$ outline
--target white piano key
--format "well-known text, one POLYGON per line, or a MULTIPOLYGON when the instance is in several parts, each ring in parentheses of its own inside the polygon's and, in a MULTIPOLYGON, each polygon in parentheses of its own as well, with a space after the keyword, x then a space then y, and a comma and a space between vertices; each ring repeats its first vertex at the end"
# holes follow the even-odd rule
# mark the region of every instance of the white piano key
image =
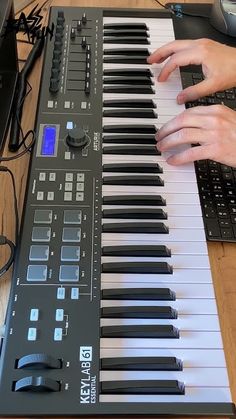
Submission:
POLYGON ((218 319, 218 316, 214 315, 179 315, 177 319, 146 319, 138 318, 134 319, 124 318, 101 318, 101 326, 131 325, 172 325, 180 330, 181 332, 186 331, 220 331, 220 327, 218 319))
POLYGON ((217 315, 217 308, 215 300, 211 299, 179 299, 174 301, 170 301, 136 300, 101 300, 101 307, 127 307, 138 306, 142 307, 151 306, 170 306, 178 311, 178 315, 191 315, 204 314, 217 315))
MULTIPOLYGON (((151 237, 152 241, 157 243, 161 243, 168 238, 168 242, 175 241, 179 242, 181 240, 190 242, 195 241, 203 241, 205 237, 205 233, 204 230, 198 229, 171 229, 168 234, 152 234, 151 237)), ((148 241, 150 234, 142 234, 120 233, 116 233, 115 235, 112 233, 103 233, 103 240, 111 240, 112 236, 117 240, 125 240, 139 242, 148 241)))
MULTIPOLYGON (((171 217, 188 217, 192 218, 202 216, 202 212, 199 203, 194 205, 182 205, 180 204, 176 205, 170 204, 170 206, 167 202, 167 206, 163 207, 164 211, 166 212, 168 217, 167 220, 171 217)), ((133 206, 115 205, 104 205, 103 204, 102 209, 113 209, 128 208, 133 206)), ((148 210, 148 207, 138 205, 134 207, 137 208, 147 208, 148 210)))
MULTIPOLYGON (((190 254, 195 255, 207 255, 208 253, 206 242, 191 242, 193 243, 185 242, 170 242, 166 241, 161 244, 163 245, 170 249, 171 249, 171 254, 174 255, 186 255, 190 254)), ((118 246, 133 245, 133 242, 130 242, 126 240, 118 241, 115 240, 115 238, 111 240, 105 241, 102 236, 102 242, 101 247, 108 246, 118 246)), ((150 236, 150 241, 149 239, 145 244, 143 241, 141 246, 148 245, 154 245, 157 243, 153 242, 152 241, 150 236)), ((167 260, 168 262, 168 257, 167 260)))
POLYGON ((101 348, 136 348, 140 347, 145 348, 172 348, 183 349, 181 348, 190 349, 199 349, 197 348, 206 349, 223 349, 223 345, 221 337, 221 333, 216 331, 180 331, 180 339, 170 339, 161 338, 157 339, 153 338, 111 338, 100 338, 100 344, 101 348))
POLYGON ((224 351, 220 349, 213 349, 215 350, 207 349, 171 349, 167 348, 161 349, 154 349, 134 348, 130 349, 122 348, 117 349, 113 348, 111 349, 102 349, 100 353, 100 358, 104 358, 133 357, 175 357, 181 360, 183 364, 183 368, 195 368, 204 367, 213 368, 211 367, 225 368, 226 366, 224 351))
POLYGON ((165 257, 157 257, 159 258, 151 257, 144 257, 138 256, 140 257, 113 257, 103 256, 101 260, 102 263, 107 263, 118 262, 124 264, 130 262, 141 262, 139 261, 146 262, 165 262, 174 267, 172 268, 175 269, 210 269, 210 266, 208 257, 203 255, 173 255, 167 258, 165 257))
POLYGON ((185 395, 118 395, 114 394, 110 395, 99 395, 99 401, 103 403, 164 403, 181 403, 179 402, 188 403, 231 403, 232 401, 231 395, 229 387, 224 387, 220 386, 208 387, 185 387, 185 395))
POLYGON ((184 383, 186 387, 228 387, 229 385, 226 368, 185 368, 184 371, 100 371, 100 381, 133 380, 174 380, 178 380, 184 383))
MULTIPOLYGON (((213 299, 215 298, 213 285, 209 283, 177 283, 171 282, 171 277, 175 275, 162 275, 162 277, 166 277, 165 282, 159 280, 160 275, 156 275, 158 282, 150 282, 149 275, 142 275, 146 277, 146 279, 143 283, 121 282, 115 282, 115 283, 103 281, 103 273, 101 288, 104 289, 115 289, 117 288, 122 289, 143 288, 147 289, 152 288, 161 288, 165 287, 169 288, 176 293, 176 300, 181 299, 213 299)), ((199 278, 202 274, 202 271, 198 271, 199 278)), ((134 277, 137 275, 133 273, 134 277)), ((185 272, 185 270, 181 270, 185 272)))
POLYGON ((110 192, 116 193, 117 195, 125 193, 129 193, 132 192, 137 194, 141 194, 144 192, 151 194, 153 193, 157 193, 161 194, 163 192, 170 194, 178 193, 187 194, 198 194, 198 188, 196 183, 194 184, 186 182, 178 182, 178 189, 175 182, 166 182, 164 186, 159 186, 137 185, 102 185, 102 194, 104 195, 110 192))
MULTIPOLYGON (((185 284, 191 283, 191 287, 190 290, 194 289, 193 284, 212 284, 211 272, 209 269, 201 270, 201 271, 190 269, 189 270, 179 269, 180 270, 175 269, 172 275, 140 274, 110 274, 102 273, 101 278, 103 287, 108 288, 112 286, 112 288, 120 287, 124 288, 129 287, 137 288, 150 287, 157 283, 167 286, 167 283, 171 284, 171 288, 174 286, 172 285, 180 283, 185 284), (104 284, 110 284, 107 286, 104 284)), ((208 296, 204 294, 205 290, 204 288, 202 295, 202 298, 206 298, 208 296)), ((214 299, 214 293, 209 297, 214 299)), ((178 298, 183 298, 185 297, 178 296, 178 298)), ((199 296, 195 298, 201 298, 201 296, 197 295, 199 296)), ((199 288, 199 285, 196 286, 199 288)))
MULTIPOLYGON (((185 229, 189 228, 196 229, 203 229, 204 227, 202 217, 192 217, 194 218, 189 217, 185 219, 184 217, 176 217, 168 216, 168 219, 140 219, 142 220, 134 219, 121 219, 103 218, 102 220, 102 224, 115 223, 119 224, 122 223, 133 223, 138 226, 140 221, 143 222, 151 224, 157 222, 163 222, 170 229, 185 229)), ((150 241, 151 239, 151 234, 150 236, 150 241)))

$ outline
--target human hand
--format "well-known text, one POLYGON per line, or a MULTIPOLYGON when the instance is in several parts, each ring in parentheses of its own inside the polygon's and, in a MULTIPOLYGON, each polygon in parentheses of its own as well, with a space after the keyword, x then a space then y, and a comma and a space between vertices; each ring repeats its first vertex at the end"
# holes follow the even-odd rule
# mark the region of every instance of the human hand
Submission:
POLYGON ((222 105, 213 105, 208 107, 201 106, 190 108, 186 110, 162 126, 159 130, 156 136, 157 142, 157 149, 162 152, 170 151, 179 147, 180 151, 166 159, 168 163, 174 165, 180 165, 197 160, 206 159, 214 160, 227 165, 236 167, 236 112, 222 105), (186 148, 183 152, 179 146, 186 144, 199 144, 198 146, 186 148))
POLYGON ((179 40, 171 42, 159 48, 149 56, 147 60, 149 64, 157 63, 161 63, 169 58, 162 68, 158 78, 158 82, 166 81, 171 73, 178 67, 194 64, 198 65, 202 65, 202 69, 205 79, 201 82, 185 89, 180 92, 177 97, 177 102, 181 104, 192 101, 204 96, 236 86, 236 49, 208 39, 199 39, 195 40, 179 40))

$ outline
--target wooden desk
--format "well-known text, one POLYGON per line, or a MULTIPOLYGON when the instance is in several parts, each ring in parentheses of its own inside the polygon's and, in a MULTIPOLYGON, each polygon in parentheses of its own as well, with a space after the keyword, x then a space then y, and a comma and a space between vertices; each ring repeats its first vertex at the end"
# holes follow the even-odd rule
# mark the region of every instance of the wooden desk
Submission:
MULTIPOLYGON (((228 367, 233 400, 236 402, 236 244, 209 243, 208 246, 219 312, 228 367)), ((11 192, 11 187, 10 176, 5 173, 0 173, 1 190, 0 207, 0 217, 1 233, 14 240, 14 228, 13 195, 11 192)), ((36 107, 41 65, 36 65, 30 80, 33 89, 26 99, 23 120, 23 124, 24 132, 34 127, 34 118, 36 107)), ((22 158, 6 165, 14 172, 16 182, 20 212, 21 214, 27 176, 27 172, 29 156, 26 155, 22 158)), ((0 325, 4 323, 5 312, 8 300, 12 269, 0 279, 0 325)), ((111 7, 111 0, 53 0, 51 4, 62 6, 90 6, 111 7)), ((154 0, 112 0, 112 7, 117 8, 127 7, 134 8, 155 8, 159 7, 154 0)), ((8 251, 5 246, 0 248, 0 267, 8 257, 8 251)), ((27 55, 27 47, 20 43, 19 48, 19 59, 27 55)), ((37 0, 27 9, 30 10, 34 4, 43 4, 43 0, 37 0)), ((48 11, 48 7, 44 7, 44 14, 47 18, 48 11)), ((6 147, 3 155, 9 155, 6 147)), ((204 1, 199 1, 199 3, 204 3, 204 1)))

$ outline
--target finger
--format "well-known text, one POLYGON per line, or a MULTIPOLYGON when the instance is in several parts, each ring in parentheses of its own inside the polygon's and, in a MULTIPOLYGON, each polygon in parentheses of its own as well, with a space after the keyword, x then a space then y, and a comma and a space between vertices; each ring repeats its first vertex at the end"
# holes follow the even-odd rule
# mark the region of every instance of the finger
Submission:
POLYGON ((186 110, 175 117, 163 125, 159 130, 156 137, 158 142, 170 134, 178 131, 184 128, 202 128, 209 123, 208 119, 210 118, 206 112, 206 107, 201 106, 192 108, 186 110))
POLYGON ((199 160, 203 160, 208 159, 212 160, 213 150, 214 152, 214 146, 212 145, 209 145, 205 146, 201 146, 191 147, 181 152, 171 156, 167 159, 167 163, 173 165, 180 165, 192 162, 199 160))
POLYGON ((186 48, 186 49, 178 51, 172 55, 162 68, 158 77, 158 81, 162 82, 167 80, 170 74, 177 68, 191 64, 195 64, 199 65, 201 64, 201 60, 194 48, 186 48))
POLYGON ((180 92, 177 97, 177 103, 179 104, 183 104, 187 102, 196 100, 200 98, 201 97, 209 95, 213 93, 218 90, 214 79, 206 79, 201 82, 195 85, 189 87, 180 92))
POLYGON ((176 52, 182 49, 190 47, 190 44, 194 41, 188 40, 180 40, 178 41, 173 41, 159 48, 150 55, 147 59, 148 63, 150 64, 163 62, 163 61, 176 52))
POLYGON ((210 139, 210 137, 209 133, 204 133, 202 129, 198 129, 186 128, 178 131, 167 136, 163 139, 157 142, 157 149, 162 152, 164 152, 174 148, 183 144, 196 144, 200 143, 201 144, 208 143, 210 139))

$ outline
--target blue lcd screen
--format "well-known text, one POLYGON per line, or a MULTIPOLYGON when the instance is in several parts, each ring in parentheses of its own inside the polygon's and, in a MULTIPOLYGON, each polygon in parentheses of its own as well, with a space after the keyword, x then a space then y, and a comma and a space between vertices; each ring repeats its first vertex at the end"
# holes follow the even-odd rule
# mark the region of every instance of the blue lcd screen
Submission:
POLYGON ((42 143, 41 150, 41 155, 46 156, 52 156, 55 154, 56 134, 56 126, 44 126, 43 131, 42 143))

